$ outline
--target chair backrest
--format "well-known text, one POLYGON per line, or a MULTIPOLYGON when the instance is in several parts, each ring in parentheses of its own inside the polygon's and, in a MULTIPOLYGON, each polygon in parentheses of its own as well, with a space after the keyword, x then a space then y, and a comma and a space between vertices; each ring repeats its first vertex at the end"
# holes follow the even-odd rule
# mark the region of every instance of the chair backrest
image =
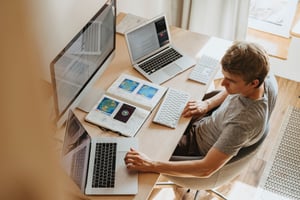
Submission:
MULTIPOLYGON (((195 189, 201 189, 206 190, 215 188, 221 186, 235 177, 248 165, 251 160, 256 154, 266 137, 270 129, 267 127, 264 132, 260 140, 254 144, 248 147, 245 147, 240 150, 237 155, 232 158, 229 162, 211 176, 207 178, 193 178, 181 177, 167 176, 168 179, 176 184, 186 188, 195 189)), ((203 157, 195 156, 172 156, 170 160, 174 161, 185 160, 193 160, 200 159, 203 157)))
POLYGON ((243 157, 247 157, 245 156, 252 154, 253 152, 257 152, 258 148, 261 146, 265 139, 269 131, 269 128, 268 125, 264 132, 261 138, 255 143, 247 147, 241 148, 237 155, 232 158, 228 163, 229 164, 243 158, 243 157))

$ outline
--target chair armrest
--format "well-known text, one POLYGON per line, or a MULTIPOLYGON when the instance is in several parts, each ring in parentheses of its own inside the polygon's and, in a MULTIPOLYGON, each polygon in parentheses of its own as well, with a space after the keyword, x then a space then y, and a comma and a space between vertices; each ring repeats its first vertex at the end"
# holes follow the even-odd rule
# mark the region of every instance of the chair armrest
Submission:
POLYGON ((170 161, 179 161, 194 160, 200 160, 204 158, 203 156, 171 156, 170 161))

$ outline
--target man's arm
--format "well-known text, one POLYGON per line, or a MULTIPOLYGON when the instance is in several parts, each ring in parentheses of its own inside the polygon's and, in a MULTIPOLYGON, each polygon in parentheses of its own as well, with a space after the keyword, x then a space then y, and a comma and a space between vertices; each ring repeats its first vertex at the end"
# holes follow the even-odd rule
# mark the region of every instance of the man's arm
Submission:
POLYGON ((189 101, 185 107, 182 114, 184 118, 185 117, 189 117, 197 115, 201 116, 202 115, 206 114, 206 113, 222 104, 222 103, 228 95, 227 91, 225 90, 223 90, 219 92, 219 93, 212 97, 203 101, 199 101, 193 100, 189 101))
POLYGON ((232 156, 229 156, 221 152, 215 148, 211 148, 207 154, 204 158, 200 160, 182 161, 169 161, 165 162, 157 161, 153 161, 148 157, 144 154, 132 149, 127 154, 125 158, 125 162, 129 170, 134 170, 146 172, 152 172, 165 174, 174 176, 187 177, 208 177, 215 173, 219 169, 228 161, 230 160, 232 156))

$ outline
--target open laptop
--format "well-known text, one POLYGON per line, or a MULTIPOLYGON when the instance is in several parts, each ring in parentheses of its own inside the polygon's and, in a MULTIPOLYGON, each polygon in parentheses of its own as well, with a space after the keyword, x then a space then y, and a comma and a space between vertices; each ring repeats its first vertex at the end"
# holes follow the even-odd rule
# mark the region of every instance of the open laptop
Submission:
POLYGON ((137 193, 138 189, 138 173, 128 171, 124 162, 125 153, 131 148, 129 147, 137 148, 137 138, 106 137, 90 137, 86 130, 72 111, 69 111, 63 148, 63 155, 62 163, 64 168, 68 174, 78 186, 84 194, 91 195, 132 195, 137 193), (112 165, 111 169, 108 165, 112 165), (106 165, 106 160, 109 164, 106 165))
POLYGON ((176 75, 181 72, 191 67, 196 64, 195 60, 189 57, 179 50, 174 47, 171 42, 171 39, 166 18, 164 15, 160 15, 130 30, 125 33, 125 37, 130 57, 133 67, 143 75, 149 80, 155 83, 160 84, 168 80, 176 75), (158 65, 154 64, 158 62, 158 65))

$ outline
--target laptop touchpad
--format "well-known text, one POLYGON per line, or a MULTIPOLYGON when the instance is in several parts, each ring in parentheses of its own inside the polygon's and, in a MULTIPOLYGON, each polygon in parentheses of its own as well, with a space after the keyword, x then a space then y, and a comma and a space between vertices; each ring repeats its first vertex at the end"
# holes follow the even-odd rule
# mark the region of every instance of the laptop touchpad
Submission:
POLYGON ((170 76, 172 76, 182 71, 181 67, 178 66, 178 65, 174 63, 169 66, 163 69, 164 72, 170 76))

